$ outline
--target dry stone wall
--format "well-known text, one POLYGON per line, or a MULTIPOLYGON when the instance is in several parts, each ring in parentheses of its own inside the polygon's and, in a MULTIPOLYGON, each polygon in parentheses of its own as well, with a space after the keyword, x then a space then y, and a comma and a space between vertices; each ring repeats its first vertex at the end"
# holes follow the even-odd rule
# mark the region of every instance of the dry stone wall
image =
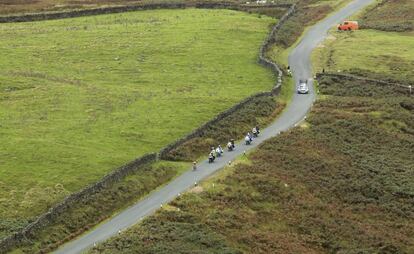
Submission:
POLYGON ((283 73, 279 66, 271 60, 266 57, 266 52, 270 49, 271 45, 275 43, 276 39, 276 34, 281 27, 286 21, 288 19, 295 13, 296 9, 296 4, 292 4, 286 13, 272 29, 265 41, 263 43, 260 49, 259 56, 259 63, 260 63, 265 66, 272 69, 273 72, 277 75, 277 79, 276 84, 273 90, 280 90, 280 87, 282 83, 282 79, 283 73))

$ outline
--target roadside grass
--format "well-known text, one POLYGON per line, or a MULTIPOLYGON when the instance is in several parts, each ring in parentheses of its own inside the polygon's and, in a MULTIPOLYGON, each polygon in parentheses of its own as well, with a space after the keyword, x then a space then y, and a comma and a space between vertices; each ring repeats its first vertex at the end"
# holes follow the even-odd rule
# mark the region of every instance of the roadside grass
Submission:
POLYGON ((230 172, 202 183, 201 188, 186 193, 169 204, 172 209, 162 209, 139 224, 94 248, 90 253, 197 253, 205 251, 211 253, 412 253, 414 249, 414 207, 412 201, 414 195, 413 174, 414 162, 412 155, 414 140, 414 130, 410 123, 414 122, 414 98, 391 86, 383 93, 376 83, 356 81, 341 82, 330 78, 321 80, 320 85, 321 92, 325 97, 314 105, 305 127, 298 127, 266 142, 248 157, 250 163, 242 163, 230 168, 230 172), (336 90, 347 92, 336 96, 336 90))
POLYGON ((287 21, 285 24, 276 35, 276 39, 275 43, 267 53, 285 68, 288 66, 288 57, 291 51, 300 40, 306 30, 307 27, 326 17, 335 10, 350 2, 349 0, 333 1, 332 0, 326 1, 307 1, 299 1, 296 13, 291 17, 287 21))
POLYGON ((281 91, 277 98, 278 101, 287 107, 291 101, 292 98, 295 91, 294 81, 292 77, 290 76, 285 75, 283 78, 282 90, 281 91))
POLYGON ((251 94, 272 88, 274 75, 257 63, 258 46, 265 37, 274 19, 228 10, 189 10, 159 10, 30 23, 0 24, 0 30, 2 57, 0 61, 0 197, 1 237, 24 225, 67 195, 95 181, 114 168, 136 157, 156 150, 182 136, 225 109, 251 94))
POLYGON ((312 60, 315 72, 320 72, 324 69, 329 72, 348 72, 357 74, 360 73, 371 73, 375 76, 385 79, 393 79, 407 83, 414 82, 414 75, 413 71, 414 61, 414 33, 409 32, 405 33, 390 32, 386 32, 375 30, 362 30, 351 32, 340 32, 332 30, 326 41, 315 50, 312 55, 312 60))
POLYGON ((293 14, 292 17, 287 20, 284 26, 280 29, 276 35, 276 45, 280 46, 283 48, 287 48, 293 44, 301 35, 306 27, 311 24, 321 19, 330 12, 332 11, 332 7, 328 4, 321 4, 309 6, 312 1, 303 1, 298 4, 296 13, 293 14))
POLYGON ((394 31, 399 32, 410 31, 414 31, 414 3, 410 0, 380 0, 378 4, 367 10, 361 18, 361 24, 363 28, 367 28, 386 31, 394 31))

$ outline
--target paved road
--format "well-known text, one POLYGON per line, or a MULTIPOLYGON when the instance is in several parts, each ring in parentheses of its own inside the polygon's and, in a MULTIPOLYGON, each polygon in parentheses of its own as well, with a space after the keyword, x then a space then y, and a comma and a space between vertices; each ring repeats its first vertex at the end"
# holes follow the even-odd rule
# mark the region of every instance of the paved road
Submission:
MULTIPOLYGON (((307 113, 310 109, 316 97, 312 86, 308 95, 301 95, 295 94, 287 109, 283 113, 273 124, 262 130, 261 135, 253 141, 252 145, 246 146, 241 143, 236 144, 236 150, 232 152, 226 152, 223 157, 210 164, 205 161, 199 164, 197 172, 190 169, 164 187, 152 193, 144 199, 120 213, 108 221, 101 224, 97 227, 78 238, 62 246, 56 253, 65 254, 81 253, 97 243, 105 240, 115 235, 121 230, 123 230, 135 224, 145 217, 155 212, 163 204, 165 204, 177 197, 180 193, 185 191, 201 180, 212 174, 226 165, 244 152, 254 148, 264 141, 294 126, 298 123, 303 120, 307 113)), ((372 0, 355 0, 350 4, 321 22, 311 28, 307 33, 299 44, 293 51, 289 57, 289 61, 295 80, 302 78, 311 78, 312 73, 311 70, 310 55, 312 51, 326 36, 327 32, 330 28, 358 10, 374 1, 372 0)))

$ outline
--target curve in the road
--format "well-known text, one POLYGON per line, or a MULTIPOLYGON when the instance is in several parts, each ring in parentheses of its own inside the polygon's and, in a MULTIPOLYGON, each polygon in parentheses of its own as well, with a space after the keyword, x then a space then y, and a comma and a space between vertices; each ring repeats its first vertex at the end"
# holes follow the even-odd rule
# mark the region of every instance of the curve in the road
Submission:
MULTIPOLYGON (((83 252, 92 246, 96 243, 101 242, 115 235, 119 232, 135 224, 145 217, 159 209, 161 205, 169 202, 201 180, 227 165, 229 161, 232 161, 244 152, 254 148, 264 141, 279 134, 280 132, 285 131, 302 121, 311 107, 316 97, 313 86, 310 86, 310 92, 306 95, 294 95, 291 102, 288 107, 276 121, 266 128, 262 130, 261 135, 253 141, 252 145, 246 146, 241 143, 236 144, 236 150, 232 152, 228 152, 222 157, 211 164, 205 161, 199 164, 196 171, 189 170, 175 179, 167 185, 152 193, 145 198, 117 215, 76 239, 62 246, 55 252, 61 254, 70 254, 83 252)), ((306 78, 311 80, 312 73, 311 69, 310 56, 312 51, 326 36, 328 31, 331 27, 375 0, 356 0, 311 28, 292 52, 289 57, 289 63, 294 76, 295 80, 306 78)))

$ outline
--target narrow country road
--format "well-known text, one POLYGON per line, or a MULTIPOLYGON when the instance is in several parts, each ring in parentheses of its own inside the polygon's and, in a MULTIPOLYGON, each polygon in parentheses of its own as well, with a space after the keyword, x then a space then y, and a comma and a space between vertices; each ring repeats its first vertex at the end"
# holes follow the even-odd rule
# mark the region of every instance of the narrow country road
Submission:
MULTIPOLYGON (((244 152, 254 148, 264 141, 279 134, 281 131, 285 131, 294 126, 302 120, 310 109, 316 97, 312 85, 309 94, 305 95, 299 95, 295 93, 291 102, 288 107, 274 123, 262 130, 261 135, 253 141, 252 145, 246 146, 241 143, 236 144, 236 150, 232 152, 225 152, 224 156, 220 158, 210 165, 205 161, 199 164, 196 172, 190 169, 172 181, 167 185, 152 193, 145 198, 90 231, 62 246, 55 252, 62 254, 82 253, 92 246, 96 243, 101 242, 115 235, 119 232, 135 224, 145 217, 155 212, 162 204, 166 204, 201 180, 227 165, 229 161, 233 161, 238 156, 244 152)), ((295 80, 304 79, 311 79, 312 73, 311 69, 310 56, 312 51, 326 36, 329 29, 336 24, 374 1, 375 0, 356 0, 345 7, 314 26, 309 30, 298 45, 292 52, 289 57, 289 61, 295 80)))

